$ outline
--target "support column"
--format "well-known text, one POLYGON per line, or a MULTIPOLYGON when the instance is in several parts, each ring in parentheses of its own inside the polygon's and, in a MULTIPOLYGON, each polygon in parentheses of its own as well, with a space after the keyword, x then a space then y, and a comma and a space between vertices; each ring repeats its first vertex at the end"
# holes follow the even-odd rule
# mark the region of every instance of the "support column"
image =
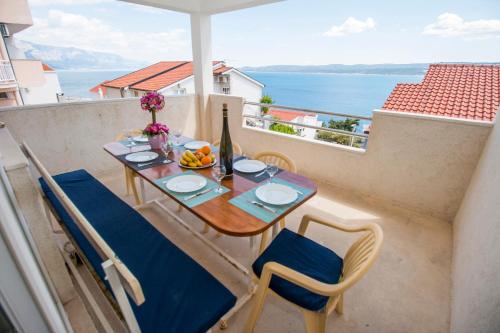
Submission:
POLYGON ((190 15, 191 25, 191 31, 192 47, 194 71, 195 91, 198 103, 198 114, 199 126, 198 134, 204 140, 212 141, 212 136, 210 114, 209 96, 213 91, 213 75, 212 52, 211 19, 211 15, 196 13, 190 15))

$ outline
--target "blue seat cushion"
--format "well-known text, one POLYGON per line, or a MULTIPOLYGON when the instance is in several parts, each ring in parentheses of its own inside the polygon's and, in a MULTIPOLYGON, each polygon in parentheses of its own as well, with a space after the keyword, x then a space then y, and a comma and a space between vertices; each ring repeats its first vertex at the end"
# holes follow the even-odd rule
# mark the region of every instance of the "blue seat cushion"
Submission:
MULTIPOLYGON (((130 300, 134 312, 142 332, 205 332, 217 322, 236 303, 236 297, 222 284, 201 266, 165 237, 137 212, 84 170, 78 170, 54 176, 55 180, 66 194, 140 282, 146 301, 138 307, 130 300)), ((91 244, 71 218, 44 180, 40 179, 41 186, 57 213, 69 230, 76 242, 100 277, 104 282, 104 273, 101 265, 103 261, 91 244)))
MULTIPOLYGON (((276 237, 268 247, 253 264, 252 267, 255 274, 260 278, 264 265, 268 262, 276 262, 310 277, 317 280, 325 283, 334 284, 338 282, 342 272, 343 260, 333 251, 305 237, 295 233, 287 229, 283 229, 276 237)), ((328 300, 328 297, 316 294, 304 288, 277 276, 273 276, 270 283, 270 288, 279 295, 291 302, 311 311, 318 311, 324 308, 328 300)))

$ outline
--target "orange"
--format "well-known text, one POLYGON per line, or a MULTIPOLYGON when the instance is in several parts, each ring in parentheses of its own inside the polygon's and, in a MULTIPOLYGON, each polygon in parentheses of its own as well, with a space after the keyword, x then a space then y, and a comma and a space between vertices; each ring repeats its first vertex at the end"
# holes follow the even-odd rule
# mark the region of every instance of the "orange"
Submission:
POLYGON ((201 163, 204 165, 208 165, 212 162, 212 158, 211 160, 210 156, 206 156, 201 159, 201 163))
POLYGON ((202 151, 205 155, 209 155, 211 152, 211 150, 209 146, 205 146, 201 148, 201 153, 202 151))

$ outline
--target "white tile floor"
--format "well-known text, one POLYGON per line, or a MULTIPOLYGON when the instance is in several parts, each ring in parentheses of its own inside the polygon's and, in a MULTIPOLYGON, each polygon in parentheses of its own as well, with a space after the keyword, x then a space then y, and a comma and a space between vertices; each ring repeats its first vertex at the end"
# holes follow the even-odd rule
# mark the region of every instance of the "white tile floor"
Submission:
MULTIPOLYGON (((452 235, 451 224, 370 199, 363 198, 331 186, 321 186, 317 195, 307 203, 287 217, 287 228, 297 230, 300 219, 305 213, 311 213, 344 223, 359 223, 363 221, 376 221, 384 229, 384 245, 378 261, 367 275, 345 295, 345 312, 342 316, 332 313, 327 324, 327 332, 449 332, 451 240, 452 235)), ((140 210, 159 230, 216 276, 237 295, 245 291, 246 285, 241 276, 187 232, 155 208, 140 210)), ((270 296, 254 332, 305 332, 301 313, 290 305, 270 296)), ((318 225, 311 225, 308 233, 309 237, 343 255, 353 238, 318 225)), ((219 246, 246 265, 250 265, 249 240, 226 236, 217 237, 212 229, 208 235, 219 246)), ((132 204, 132 196, 126 196, 122 172, 99 177, 103 183, 127 201, 132 204)), ((241 332, 251 306, 251 302, 229 321, 229 328, 224 332, 241 332)), ((201 231, 204 225, 195 217, 184 211, 180 213, 183 218, 201 231)), ((146 198, 151 199, 160 195, 158 191, 146 185, 146 198)), ((167 206, 176 207, 173 202, 166 200, 167 206)))

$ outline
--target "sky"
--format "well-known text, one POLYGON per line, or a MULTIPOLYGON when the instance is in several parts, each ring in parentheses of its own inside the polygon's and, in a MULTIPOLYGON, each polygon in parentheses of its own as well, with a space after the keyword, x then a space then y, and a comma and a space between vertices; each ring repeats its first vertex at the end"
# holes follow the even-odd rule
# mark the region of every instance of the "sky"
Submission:
MULTIPOLYGON (((500 0, 422 0, 418 1, 384 0, 373 1, 367 0, 340 1, 336 0, 288 0, 258 7, 214 15, 212 21, 213 58, 226 61, 233 66, 257 66, 283 64, 307 65, 454 62, 500 62, 500 0)), ((192 59, 189 15, 181 13, 137 5, 114 0, 29 0, 34 22, 34 26, 16 35, 16 38, 38 43, 60 46, 70 46, 90 50, 114 53, 129 59, 154 63, 161 60, 188 60, 192 59)))

